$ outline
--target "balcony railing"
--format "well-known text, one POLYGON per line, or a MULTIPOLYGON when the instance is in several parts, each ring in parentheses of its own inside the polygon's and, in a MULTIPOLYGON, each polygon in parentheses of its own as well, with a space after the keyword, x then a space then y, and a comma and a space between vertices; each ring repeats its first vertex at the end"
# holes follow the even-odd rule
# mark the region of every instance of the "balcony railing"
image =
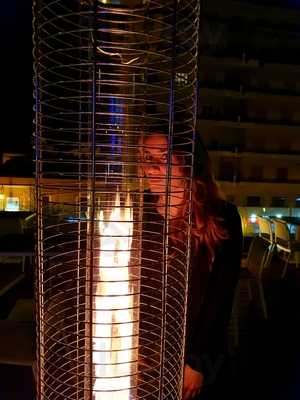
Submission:
POLYGON ((200 90, 203 89, 227 90, 230 91, 237 92, 236 95, 246 96, 248 92, 255 92, 266 95, 283 96, 291 96, 295 97, 300 96, 300 90, 295 87, 293 88, 271 88, 267 86, 262 86, 252 85, 248 83, 244 83, 242 79, 239 78, 238 72, 237 71, 236 81, 228 80, 221 81, 209 80, 204 79, 200 80, 200 90))
POLYGON ((265 177, 260 178, 244 177, 236 175, 226 175, 222 174, 224 175, 218 175, 216 179, 222 182, 232 182, 239 183, 237 182, 252 183, 261 183, 280 184, 300 184, 300 179, 289 179, 269 178, 263 178, 265 177))
POLYGON ((245 153, 256 154, 267 155, 284 156, 290 157, 298 156, 300 160, 300 151, 281 148, 277 149, 270 149, 263 147, 253 147, 249 148, 244 144, 236 144, 213 143, 208 145, 207 144, 207 149, 211 152, 229 152, 233 153, 232 156, 240 155, 241 157, 245 153))
POLYGON ((203 39, 200 48, 200 54, 204 56, 216 57, 223 58, 233 57, 242 59, 243 54, 247 53, 247 60, 257 60, 258 64, 262 66, 267 63, 276 63, 284 65, 300 65, 300 54, 297 50, 297 46, 289 48, 280 47, 275 50, 270 47, 272 46, 264 47, 260 46, 259 53, 256 48, 247 47, 247 43, 242 45, 237 44, 233 44, 227 45, 223 47, 214 48, 208 44, 203 44, 203 39))
POLYGON ((220 109, 203 109, 198 111, 198 118, 204 120, 224 121, 242 123, 249 123, 274 125, 296 126, 300 126, 300 120, 295 120, 290 118, 284 117, 277 119, 271 119, 266 116, 262 117, 263 116, 258 116, 250 115, 246 113, 240 113, 237 111, 224 111, 220 109))

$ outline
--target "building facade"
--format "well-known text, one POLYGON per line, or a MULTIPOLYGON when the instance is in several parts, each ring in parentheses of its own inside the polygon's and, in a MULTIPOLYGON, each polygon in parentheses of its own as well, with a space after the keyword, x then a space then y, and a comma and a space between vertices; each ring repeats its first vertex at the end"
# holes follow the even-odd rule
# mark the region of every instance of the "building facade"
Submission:
MULTIPOLYGON (((203 0, 201 4, 200 38, 199 99, 197 130, 203 138, 210 152, 216 177, 227 198, 238 206, 246 221, 255 221, 255 215, 267 215, 281 217, 300 217, 300 24, 300 13, 299 2, 290 0, 241 1, 221 0, 203 0)), ((34 211, 34 178, 12 177, 0 175, 0 210, 34 211)), ((177 85, 185 85, 188 78, 187 74, 177 73, 176 80, 177 85)), ((3 158, 3 164, 8 160, 3 158)))
POLYGON ((267 215, 281 217, 300 217, 300 28, 298 22, 300 18, 300 8, 287 8, 288 2, 272 1, 267 2, 249 1, 209 0, 202 3, 200 48, 198 129, 210 152, 216 177, 228 199, 236 204, 250 221, 255 221, 255 215, 267 215))

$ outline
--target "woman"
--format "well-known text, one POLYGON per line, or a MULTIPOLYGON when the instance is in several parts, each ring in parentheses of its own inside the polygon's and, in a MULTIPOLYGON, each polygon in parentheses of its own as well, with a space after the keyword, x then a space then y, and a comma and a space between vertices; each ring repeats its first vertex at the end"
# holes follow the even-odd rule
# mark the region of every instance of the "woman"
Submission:
MULTIPOLYGON (((191 232, 192 236, 191 267, 188 300, 185 362, 183 392, 183 400, 217 398, 220 394, 224 395, 224 389, 228 380, 227 373, 228 354, 227 349, 227 327, 231 312, 235 289, 238 281, 242 248, 242 234, 240 218, 236 207, 224 200, 213 178, 210 161, 206 151, 199 139, 197 139, 192 184, 192 227, 191 232)), ((182 152, 173 151, 171 162, 172 166, 167 177, 167 135, 159 132, 146 135, 143 140, 143 172, 147 179, 150 192, 155 197, 155 206, 157 213, 165 219, 166 207, 166 179, 169 184, 169 198, 171 229, 171 241, 180 243, 182 236, 186 234, 183 225, 188 202, 188 191, 184 190, 190 172, 182 152)))

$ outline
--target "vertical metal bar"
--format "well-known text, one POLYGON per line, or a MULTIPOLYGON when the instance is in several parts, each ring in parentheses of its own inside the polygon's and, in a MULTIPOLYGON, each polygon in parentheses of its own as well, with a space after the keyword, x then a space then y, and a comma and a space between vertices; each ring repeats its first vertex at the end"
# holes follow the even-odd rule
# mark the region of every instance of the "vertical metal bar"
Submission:
MULTIPOLYGON (((82 242, 82 223, 81 219, 82 213, 82 139, 82 112, 79 112, 78 137, 78 142, 79 152, 78 156, 79 160, 78 165, 78 204, 77 211, 78 215, 77 232, 77 251, 76 284, 76 384, 77 382, 76 400, 80 400, 79 397, 79 387, 80 365, 79 361, 80 357, 80 301, 81 297, 80 288, 80 284, 82 276, 81 266, 82 242)), ((79 93, 80 91, 79 100, 79 108, 81 111, 82 103, 82 71, 80 67, 79 78, 80 81, 79 86, 79 93)), ((81 45, 82 39, 82 32, 79 33, 80 41, 79 47, 81 45)), ((81 13, 79 19, 80 25, 84 25, 83 24, 81 13)), ((87 225, 85 223, 85 228, 87 225)))
POLYGON ((35 191, 36 201, 37 223, 37 231, 38 235, 37 240, 37 253, 35 258, 36 262, 36 266, 35 270, 36 274, 35 295, 36 312, 37 318, 36 330, 37 338, 36 337, 37 345, 36 355, 37 357, 37 395, 39 400, 43 400, 43 384, 44 378, 43 374, 44 370, 42 362, 44 362, 43 325, 43 245, 43 219, 42 217, 43 213, 41 199, 41 181, 42 169, 41 142, 40 138, 41 134, 40 84, 39 79, 40 55, 39 45, 38 28, 39 27, 38 18, 39 13, 37 1, 33 1, 33 27, 35 47, 34 82, 35 108, 35 160, 36 180, 35 191))
POLYGON ((94 306, 93 285, 94 249, 95 214, 96 201, 95 186, 96 160, 96 113, 97 91, 97 61, 96 63, 97 29, 96 25, 97 17, 97 1, 95 0, 91 4, 91 30, 90 34, 91 44, 90 52, 91 68, 90 72, 91 80, 91 122, 90 145, 91 164, 89 170, 88 187, 89 191, 88 206, 89 210, 88 215, 88 231, 87 256, 88 260, 87 265, 88 270, 87 275, 89 280, 88 291, 86 297, 88 304, 88 327, 86 328, 88 337, 87 340, 88 346, 88 374, 87 381, 89 382, 88 386, 89 400, 93 400, 93 310, 94 306))
POLYGON ((175 69, 176 43, 176 33, 177 11, 177 0, 174 0, 173 5, 173 18, 172 41, 172 60, 170 86, 169 109, 168 143, 167 144, 168 148, 167 157, 167 175, 165 193, 166 193, 163 230, 163 254, 162 277, 162 306, 163 310, 162 323, 161 346, 161 356, 159 390, 159 399, 163 399, 164 394, 164 390, 165 348, 167 313, 167 284, 168 272, 169 238, 170 200, 170 187, 172 170, 171 172, 172 154, 172 142, 174 131, 174 97, 175 69))
POLYGON ((93 8, 94 6, 93 23, 93 51, 92 58, 93 56, 92 73, 92 172, 92 184, 91 191, 92 197, 91 208, 92 206, 91 215, 91 232, 92 236, 90 242, 90 249, 91 263, 90 267, 92 268, 90 276, 90 322, 90 346, 91 356, 90 363, 91 361, 90 376, 90 391, 91 389, 90 398, 92 400, 93 398, 92 392, 93 390, 93 360, 92 356, 93 344, 93 318, 94 298, 93 294, 94 264, 94 248, 93 243, 94 243, 95 219, 95 209, 96 205, 95 184, 96 162, 96 113, 97 91, 97 87, 96 83, 97 77, 96 49, 96 35, 97 31, 96 27, 97 13, 97 1, 94 1, 93 8))
MULTIPOLYGON (((194 114, 193 125, 192 148, 191 167, 190 171, 188 192, 189 194, 188 201, 189 205, 188 210, 188 236, 187 249, 186 278, 185 292, 184 303, 184 320, 187 321, 187 307, 189 287, 189 282, 191 270, 191 250, 192 242, 191 238, 192 218, 192 207, 193 185, 193 177, 194 163, 195 161, 194 156, 195 152, 196 130, 196 117, 198 109, 199 91, 198 67, 199 65, 199 48, 198 35, 195 43, 197 50, 196 58, 195 75, 196 83, 194 91, 194 114)), ((199 32, 200 3, 198 0, 197 5, 197 18, 198 16, 196 27, 197 32, 199 32)), ((184 375, 182 373, 180 383, 180 390, 182 393, 183 385, 183 379, 184 375)), ((186 324, 185 322, 183 331, 184 343, 186 339, 186 324)), ((184 365, 180 366, 184 369, 184 365)), ((184 364, 184 358, 182 360, 184 364)))

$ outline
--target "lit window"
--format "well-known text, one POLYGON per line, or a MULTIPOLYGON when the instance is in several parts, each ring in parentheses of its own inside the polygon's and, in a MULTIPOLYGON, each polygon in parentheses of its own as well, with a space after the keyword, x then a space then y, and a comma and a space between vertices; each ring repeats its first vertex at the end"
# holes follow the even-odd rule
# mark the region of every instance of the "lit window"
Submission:
POLYGON ((20 205, 19 198, 17 197, 7 197, 5 211, 19 211, 20 209, 20 205))

